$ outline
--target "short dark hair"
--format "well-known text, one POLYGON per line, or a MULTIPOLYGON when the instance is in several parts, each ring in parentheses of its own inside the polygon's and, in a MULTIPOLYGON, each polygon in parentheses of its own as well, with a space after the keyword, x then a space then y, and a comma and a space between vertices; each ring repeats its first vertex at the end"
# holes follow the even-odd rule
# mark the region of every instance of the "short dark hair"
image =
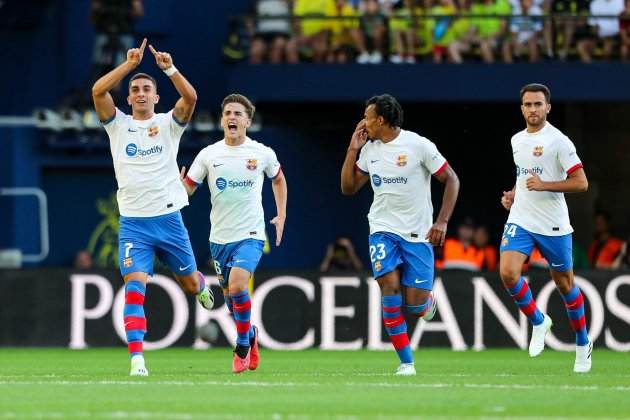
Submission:
POLYGON ((523 97, 526 92, 542 92, 544 95, 547 103, 550 103, 550 98, 551 94, 549 88, 543 84, 535 83, 531 83, 522 87, 520 91, 520 97, 522 102, 523 97))
POLYGON ((155 88, 155 89, 157 93, 157 83, 155 78, 145 73, 137 73, 131 77, 129 81, 128 88, 131 88, 131 84, 133 80, 140 79, 146 79, 151 80, 155 88))
POLYGON ((377 115, 382 117, 391 127, 401 127, 403 122, 403 111, 401 106, 397 100, 392 96, 388 94, 384 94, 378 95, 372 97, 366 101, 366 107, 370 105, 374 105, 374 109, 377 115))
POLYGON ((238 103, 244 106, 249 118, 252 119, 255 112, 255 107, 249 99, 243 95, 239 94, 230 94, 224 98, 222 102, 221 107, 222 112, 227 104, 232 103, 238 103))

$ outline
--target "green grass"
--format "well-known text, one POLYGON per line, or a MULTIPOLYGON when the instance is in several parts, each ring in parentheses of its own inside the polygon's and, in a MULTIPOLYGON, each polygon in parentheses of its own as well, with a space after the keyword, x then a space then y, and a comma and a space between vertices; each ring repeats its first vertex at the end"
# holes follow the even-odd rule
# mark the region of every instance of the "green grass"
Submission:
POLYGON ((172 349, 146 353, 146 361, 151 375, 147 378, 128 377, 128 359, 124 348, 77 351, 62 349, 0 349, 0 418, 48 417, 163 418, 297 418, 439 418, 464 417, 503 418, 507 417, 550 418, 615 418, 630 417, 630 359, 628 354, 599 350, 594 351, 594 367, 592 373, 579 375, 572 372, 574 354, 546 350, 539 358, 530 359, 524 350, 492 350, 481 352, 452 352, 448 350, 421 350, 414 352, 419 376, 398 378, 391 375, 398 365, 394 352, 328 352, 320 351, 286 352, 262 351, 259 371, 234 375, 230 372, 232 352, 227 348, 198 351, 190 349, 172 349))

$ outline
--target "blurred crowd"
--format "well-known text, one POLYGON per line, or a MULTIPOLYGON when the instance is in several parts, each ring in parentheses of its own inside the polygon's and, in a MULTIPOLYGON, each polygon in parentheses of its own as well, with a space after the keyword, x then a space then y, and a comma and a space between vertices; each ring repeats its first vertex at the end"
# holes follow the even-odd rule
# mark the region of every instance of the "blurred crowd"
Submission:
POLYGON ((410 64, 419 61, 462 63, 467 61, 502 62, 579 59, 586 64, 594 59, 615 59, 628 60, 630 44, 630 0, 253 0, 250 16, 245 23, 248 55, 250 63, 296 63, 300 62, 377 64, 387 61, 397 64, 410 64))

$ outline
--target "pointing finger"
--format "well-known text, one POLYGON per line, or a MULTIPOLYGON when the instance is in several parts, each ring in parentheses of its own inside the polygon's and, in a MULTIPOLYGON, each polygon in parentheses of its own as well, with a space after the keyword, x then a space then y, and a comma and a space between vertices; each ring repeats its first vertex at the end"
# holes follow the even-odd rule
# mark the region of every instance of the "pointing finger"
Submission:
POLYGON ((142 43, 140 47, 140 51, 141 53, 143 52, 145 48, 147 43, 147 39, 145 38, 144 38, 142 43))
POLYGON ((153 55, 157 56, 158 54, 158 53, 150 43, 149 48, 153 55))

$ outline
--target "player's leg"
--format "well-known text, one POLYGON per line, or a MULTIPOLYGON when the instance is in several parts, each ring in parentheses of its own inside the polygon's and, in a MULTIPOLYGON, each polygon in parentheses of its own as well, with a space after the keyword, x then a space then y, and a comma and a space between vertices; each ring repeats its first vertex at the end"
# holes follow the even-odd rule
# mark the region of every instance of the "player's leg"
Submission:
POLYGON ((120 217, 119 247, 119 262, 121 274, 125 283, 124 325, 131 361, 131 367, 130 376, 147 376, 148 372, 145 366, 143 351, 143 343, 147 328, 147 323, 144 306, 148 276, 153 274, 153 267, 154 251, 149 234, 150 230, 149 221, 136 218, 130 218, 120 217))
POLYGON ((550 317, 539 310, 534 300, 528 284, 521 275, 522 267, 527 258, 531 254, 534 244, 534 238, 530 233, 519 226, 514 224, 506 224, 500 247, 500 276, 504 286, 521 311, 527 316, 533 327, 529 348, 529 354, 533 357, 538 356, 544 349, 544 339, 546 334, 552 326, 552 321, 550 317))
POLYGON ((401 241, 401 247, 403 258, 403 264, 401 267, 401 283, 405 289, 405 310, 407 314, 429 321, 434 318, 437 308, 432 292, 434 275, 434 256, 432 244, 426 243, 414 243, 401 241))
POLYGON ((259 361, 257 330, 251 323, 251 299, 249 293, 249 280, 256 268, 262 255, 264 242, 259 240, 250 239, 224 245, 211 244, 211 251, 214 258, 223 276, 227 278, 227 291, 237 329, 237 341, 233 359, 233 372, 239 373, 247 369, 254 370, 258 367, 259 361))
POLYGON ((158 256, 169 268, 184 291, 189 294, 196 295, 199 302, 206 309, 211 310, 214 304, 214 296, 202 273, 198 271, 192 247, 187 230, 182 220, 181 213, 178 211, 160 217, 156 221, 153 232, 155 236, 158 256))
POLYGON ((550 273, 564 302, 570 324, 576 335, 576 358, 574 368, 574 372, 583 373, 590 371, 592 362, 591 358, 592 344, 588 336, 586 325, 583 296, 579 288, 575 285, 574 278, 572 256, 572 234, 561 236, 536 236, 536 243, 542 254, 550 264, 550 273))
POLYGON ((392 234, 382 233, 374 233, 369 236, 369 242, 370 258, 374 277, 377 281, 381 290, 382 298, 382 313, 384 325, 393 346, 398 355, 400 363, 397 374, 415 374, 414 362, 407 332, 407 325, 401 310, 402 306, 402 299, 400 283, 400 274, 397 269, 398 265, 402 263, 396 237, 392 234))

